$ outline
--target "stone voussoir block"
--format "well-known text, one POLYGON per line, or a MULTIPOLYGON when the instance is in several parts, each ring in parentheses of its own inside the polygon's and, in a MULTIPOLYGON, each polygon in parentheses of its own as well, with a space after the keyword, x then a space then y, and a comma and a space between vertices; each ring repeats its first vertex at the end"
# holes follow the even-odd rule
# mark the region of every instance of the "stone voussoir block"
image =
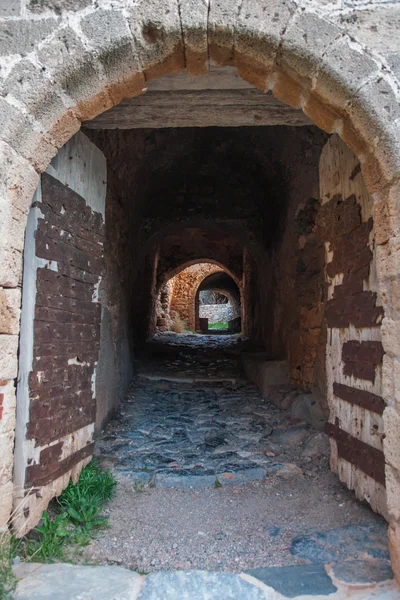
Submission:
POLYGON ((283 0, 280 4, 278 10, 276 3, 272 0, 265 0, 255 3, 250 0, 244 0, 241 7, 236 26, 234 45, 234 63, 241 77, 262 91, 268 91, 270 77, 284 30, 296 9, 296 5, 290 0, 283 0))
POLYGON ((43 41, 53 33, 59 23, 59 19, 55 18, 47 18, 45 19, 20 19, 7 21, 0 31, 0 55, 5 56, 18 54, 25 55, 31 52, 39 42, 43 41))
POLYGON ((32 123, 25 114, 13 106, 4 98, 0 98, 0 139, 9 144, 16 152, 27 158, 37 171, 43 171, 47 166, 57 150, 48 137, 34 130, 32 123))
POLYGON ((318 69, 323 54, 331 44, 343 35, 343 30, 327 20, 314 13, 307 11, 296 13, 289 23, 283 35, 281 49, 278 56, 278 64, 283 67, 288 65, 299 77, 306 78, 311 78, 318 69))
POLYGON ((57 89, 57 85, 44 76, 43 71, 36 65, 27 59, 22 59, 12 70, 1 87, 2 95, 17 101, 25 106, 31 118, 40 123, 44 131, 47 131, 55 121, 61 117, 67 110, 60 96, 61 89, 57 89))
POLYGON ((140 66, 145 75, 146 79, 151 79, 162 75, 182 71, 185 66, 184 48, 179 11, 179 6, 176 0, 149 0, 139 6, 134 6, 128 13, 128 23, 133 36, 140 66))
POLYGON ((210 0, 199 2, 195 0, 180 0, 180 16, 184 42, 186 67, 188 75, 199 75, 208 73, 208 47, 207 28, 209 4, 210 0))
POLYGON ((398 177, 400 173, 400 106, 395 84, 380 70, 376 77, 362 86, 353 98, 346 110, 350 117, 355 128, 361 132, 376 156, 386 177, 389 181, 393 178, 398 177))
POLYGON ((144 76, 141 72, 139 62, 132 35, 127 20, 121 11, 100 10, 85 17, 81 22, 82 29, 90 43, 96 52, 98 59, 102 65, 107 79, 107 88, 111 98, 115 104, 128 97, 133 97, 143 92, 146 85, 144 76))
POLYGON ((369 79, 379 72, 381 66, 375 59, 368 55, 360 45, 350 40, 347 36, 343 36, 332 43, 327 50, 321 63, 319 70, 314 76, 313 89, 321 98, 338 109, 346 107, 360 87, 369 79))
POLYGON ((0 206, 4 202, 13 207, 22 213, 27 214, 33 195, 40 181, 40 176, 27 159, 19 154, 7 143, 0 141, 0 206))
POLYGON ((234 42, 236 20, 240 10, 241 0, 210 0, 208 20, 208 50, 211 63, 217 65, 231 65, 233 60, 234 42))
POLYGON ((75 116, 81 121, 90 119, 101 112, 110 109, 114 104, 106 89, 107 81, 101 66, 93 52, 89 51, 71 28, 67 27, 62 29, 50 40, 41 46, 37 53, 38 59, 49 74, 52 82, 58 84, 71 100, 71 107, 75 116))

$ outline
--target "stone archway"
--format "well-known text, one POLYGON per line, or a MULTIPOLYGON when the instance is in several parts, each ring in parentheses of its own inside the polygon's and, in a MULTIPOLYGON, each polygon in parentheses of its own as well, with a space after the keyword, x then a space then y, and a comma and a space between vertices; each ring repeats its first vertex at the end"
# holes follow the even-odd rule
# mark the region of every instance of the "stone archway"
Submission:
MULTIPOLYGON (((236 66, 241 76, 263 91, 271 90, 274 96, 293 107, 300 108, 324 131, 338 133, 360 160, 363 175, 374 200, 373 214, 380 299, 385 311, 382 327, 382 340, 384 349, 382 390, 385 403, 385 451, 390 516, 398 521, 398 443, 400 420, 397 408, 398 393, 395 377, 400 350, 397 344, 399 325, 396 303, 396 286, 400 265, 398 254, 399 214, 398 208, 399 138, 397 129, 398 115, 394 80, 382 61, 351 41, 344 30, 313 12, 281 2, 235 2, 228 7, 221 3, 211 3, 193 11, 190 5, 169 0, 170 10, 165 10, 165 2, 144 3, 118 11, 89 8, 75 13, 73 28, 66 16, 47 24, 55 30, 48 38, 41 32, 31 49, 33 61, 19 55, 5 83, 1 106, 3 115, 1 132, 2 212, 1 281, 4 312, 1 376, 3 386, 1 440, 6 449, 0 491, 3 499, 1 517, 6 520, 11 511, 12 491, 11 479, 17 361, 22 254, 27 211, 42 172, 60 147, 80 128, 81 123, 112 107, 125 97, 132 97, 143 92, 149 79, 186 68, 189 74, 202 74, 212 64, 236 66)), ((399 563, 400 525, 390 527, 395 568, 399 563)))
POLYGON ((234 274, 221 263, 215 260, 204 258, 190 261, 171 271, 163 277, 159 285, 159 290, 158 294, 161 295, 166 283, 171 282, 173 287, 169 291, 168 312, 176 312, 186 324, 189 330, 198 332, 200 330, 199 317, 199 291, 201 286, 206 279, 212 275, 218 273, 224 273, 236 283, 238 289, 242 290, 243 285, 242 278, 239 278, 238 274, 234 274))

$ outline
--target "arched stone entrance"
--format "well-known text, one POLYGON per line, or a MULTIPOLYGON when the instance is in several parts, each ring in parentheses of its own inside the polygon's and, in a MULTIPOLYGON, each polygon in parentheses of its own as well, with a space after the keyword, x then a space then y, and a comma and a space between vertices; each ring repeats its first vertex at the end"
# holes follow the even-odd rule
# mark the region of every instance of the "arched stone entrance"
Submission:
POLYGON ((289 105, 301 109, 324 131, 338 134, 359 159, 363 176, 374 201, 372 212, 376 249, 376 266, 379 300, 385 310, 381 329, 383 346, 382 395, 384 402, 384 445, 393 556, 396 569, 399 561, 398 462, 399 417, 395 376, 399 354, 396 294, 399 270, 398 245, 399 146, 396 84, 386 64, 353 42, 345 31, 314 11, 279 2, 211 3, 194 11, 190 5, 170 0, 170 9, 166 11, 165 2, 127 6, 118 11, 89 8, 75 12, 72 22, 64 15, 58 21, 53 17, 33 38, 29 58, 23 58, 26 49, 15 47, 15 64, 5 81, 2 102, 2 211, 1 280, 4 311, 4 324, 1 339, 3 357, 0 374, 3 386, 1 442, 5 449, 1 489, 3 523, 10 513, 12 498, 12 459, 19 322, 20 289, 26 217, 39 177, 57 151, 80 127, 81 123, 112 107, 122 99, 142 93, 148 80, 163 74, 177 72, 185 68, 193 76, 207 71, 209 64, 234 65, 242 77, 263 91, 271 90, 275 97, 289 105))

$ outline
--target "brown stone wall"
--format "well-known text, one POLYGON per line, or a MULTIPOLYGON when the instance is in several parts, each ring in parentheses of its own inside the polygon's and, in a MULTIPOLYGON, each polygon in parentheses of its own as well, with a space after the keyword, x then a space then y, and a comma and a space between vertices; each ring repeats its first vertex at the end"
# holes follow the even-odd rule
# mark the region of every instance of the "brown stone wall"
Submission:
POLYGON ((325 260, 325 249, 316 224, 316 217, 319 204, 319 186, 318 163, 321 150, 326 138, 321 132, 312 133, 305 130, 300 144, 288 145, 286 149, 288 188, 287 211, 282 224, 283 231, 280 244, 273 249, 272 256, 271 290, 267 296, 271 299, 266 305, 266 310, 263 316, 265 323, 269 318, 275 346, 270 353, 275 358, 285 358, 289 359, 292 381, 301 389, 314 392, 321 407, 327 411, 325 384, 325 335, 323 318, 325 294, 324 268, 325 260), (290 153, 292 157, 291 162, 287 159, 290 153))
POLYGON ((198 288, 202 281, 211 274, 223 271, 223 269, 217 265, 208 263, 200 263, 188 267, 173 277, 173 291, 170 303, 170 312, 176 311, 179 315, 186 323, 189 329, 195 330, 196 326, 196 312, 195 299, 198 288))

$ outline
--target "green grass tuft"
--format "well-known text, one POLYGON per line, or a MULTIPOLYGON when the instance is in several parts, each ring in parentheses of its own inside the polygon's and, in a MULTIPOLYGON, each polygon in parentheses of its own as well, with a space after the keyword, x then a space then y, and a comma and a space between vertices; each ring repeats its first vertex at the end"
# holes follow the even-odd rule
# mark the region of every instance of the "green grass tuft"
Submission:
POLYGON ((52 517, 48 511, 43 512, 41 524, 35 528, 33 533, 24 538, 21 545, 21 549, 25 559, 46 562, 65 559, 65 551, 67 546, 76 546, 81 547, 89 544, 96 530, 108 526, 108 519, 102 515, 104 505, 115 496, 116 481, 109 471, 102 471, 94 460, 82 470, 79 480, 75 485, 71 482, 55 502, 56 509, 52 517))
POLYGON ((209 323, 208 325, 208 329, 225 330, 229 328, 229 324, 224 322, 219 322, 215 323, 209 323))

